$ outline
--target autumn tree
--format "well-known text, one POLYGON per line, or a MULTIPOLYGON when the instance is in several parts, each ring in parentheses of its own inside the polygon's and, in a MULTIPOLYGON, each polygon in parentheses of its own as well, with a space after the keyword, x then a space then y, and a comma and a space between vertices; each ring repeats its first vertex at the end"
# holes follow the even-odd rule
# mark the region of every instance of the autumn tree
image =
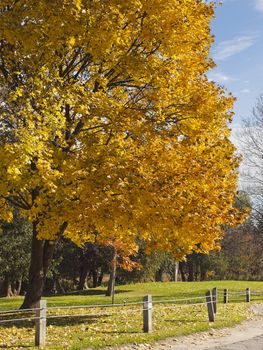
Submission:
POLYGON ((32 222, 33 230, 31 261, 28 290, 22 307, 33 307, 40 298, 45 278, 58 237, 63 235, 79 245, 95 240, 97 233, 101 240, 121 241, 133 245, 137 236, 145 241, 149 252, 156 249, 170 251, 179 259, 193 250, 206 252, 213 248, 215 239, 222 234, 221 225, 233 223, 238 219, 232 205, 235 189, 237 160, 234 154, 235 149, 229 140, 228 124, 231 119, 232 97, 226 95, 223 89, 207 78, 206 72, 214 65, 208 54, 211 43, 210 24, 214 11, 214 4, 193 0, 185 2, 177 0, 100 0, 96 1, 84 0, 20 0, 14 1, 2 0, 0 15, 0 151, 1 167, 0 171, 1 217, 9 221, 12 215, 11 206, 18 207, 22 215, 32 222))
POLYGON ((108 286, 106 293, 106 296, 113 296, 114 301, 114 289, 116 278, 117 267, 122 267, 124 270, 129 271, 136 269, 141 269, 142 265, 134 260, 133 257, 137 254, 138 250, 138 246, 136 242, 132 243, 128 241, 128 243, 123 240, 117 240, 109 240, 104 242, 104 246, 109 250, 110 249, 109 269, 110 275, 108 286))

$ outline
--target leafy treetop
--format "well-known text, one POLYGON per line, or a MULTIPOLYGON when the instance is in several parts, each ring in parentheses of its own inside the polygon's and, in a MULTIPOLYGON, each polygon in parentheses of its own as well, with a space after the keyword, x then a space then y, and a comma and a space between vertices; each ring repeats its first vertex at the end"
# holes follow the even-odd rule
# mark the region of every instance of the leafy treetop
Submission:
POLYGON ((146 241, 149 249, 165 249, 172 252, 179 258, 195 249, 205 251, 213 248, 214 242, 221 234, 221 225, 237 222, 240 218, 232 204, 235 191, 237 160, 234 147, 228 139, 233 98, 225 94, 224 90, 206 77, 206 72, 214 65, 208 53, 213 39, 210 33, 210 23, 214 13, 214 4, 195 0, 73 0, 17 0, 12 2, 2 0, 0 16, 0 152, 1 166, 0 173, 1 215, 4 220, 11 219, 11 205, 18 207, 24 216, 36 224, 39 239, 55 240, 63 226, 65 236, 80 245, 87 241, 119 241, 126 245, 133 245, 138 235, 146 241))

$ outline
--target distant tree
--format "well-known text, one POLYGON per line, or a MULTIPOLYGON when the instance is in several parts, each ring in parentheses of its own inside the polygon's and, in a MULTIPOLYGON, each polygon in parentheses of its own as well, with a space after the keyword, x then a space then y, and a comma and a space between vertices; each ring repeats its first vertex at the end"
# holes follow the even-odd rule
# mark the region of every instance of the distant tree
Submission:
POLYGON ((145 244, 141 241, 139 244, 139 248, 138 253, 131 258, 137 265, 142 267, 140 268, 128 270, 120 267, 117 270, 117 277, 119 283, 143 282, 152 281, 162 281, 164 273, 171 279, 175 278, 174 277, 175 260, 171 253, 160 251, 156 251, 146 254, 145 250, 146 248, 145 244))
POLYGON ((47 293, 63 293, 75 290, 77 286, 78 282, 79 274, 80 258, 82 251, 78 246, 71 241, 63 237, 61 237, 57 243, 54 254, 54 258, 50 266, 49 272, 48 272, 44 290, 47 293))
POLYGON ((103 274, 109 272, 109 265, 112 255, 109 247, 93 243, 87 243, 81 248, 76 245, 72 241, 62 237, 58 242, 54 254, 54 258, 51 264, 45 287, 45 292, 52 293, 62 293, 77 290, 83 290, 88 288, 88 283, 92 280, 92 286, 95 287, 101 285, 103 274))
POLYGON ((80 253, 80 261, 79 276, 79 280, 78 289, 84 289, 86 285, 86 279, 89 274, 92 278, 92 285, 94 288, 101 285, 104 273, 109 273, 109 264, 113 257, 112 247, 95 243, 86 243, 84 249, 80 253))
POLYGON ((259 210, 263 208, 263 136, 263 94, 258 99, 256 104, 253 110, 253 114, 243 121, 242 130, 236 135, 240 150, 243 156, 240 181, 243 189, 249 194, 253 203, 254 210, 259 210))

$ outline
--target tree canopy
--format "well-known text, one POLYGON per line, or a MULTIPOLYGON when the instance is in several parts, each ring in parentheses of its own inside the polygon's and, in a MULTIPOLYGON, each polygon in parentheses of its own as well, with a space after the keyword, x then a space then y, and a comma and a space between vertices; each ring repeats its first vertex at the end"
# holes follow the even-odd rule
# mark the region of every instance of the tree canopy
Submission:
POLYGON ((207 251, 214 247, 214 242, 221 234, 221 225, 234 223, 240 219, 232 205, 235 189, 237 161, 235 149, 229 140, 228 124, 231 119, 233 98, 205 75, 214 64, 208 55, 213 39, 210 32, 210 23, 214 14, 214 4, 197 0, 133 0, 129 1, 117 0, 51 0, 17 0, 12 2, 1 0, 0 57, 0 168, 1 217, 6 220, 11 219, 12 206, 18 207, 23 215, 32 222, 38 239, 53 241, 62 233, 79 245, 88 241, 117 240, 134 247, 135 237, 139 235, 151 249, 162 249, 171 251, 179 258, 194 250, 207 251))

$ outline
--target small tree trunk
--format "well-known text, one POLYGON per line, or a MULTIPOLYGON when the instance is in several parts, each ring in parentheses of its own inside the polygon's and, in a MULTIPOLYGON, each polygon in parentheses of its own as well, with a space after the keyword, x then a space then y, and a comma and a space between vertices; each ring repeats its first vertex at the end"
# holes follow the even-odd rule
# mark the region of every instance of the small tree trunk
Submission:
POLYGON ((63 294, 67 293, 66 292, 63 286, 60 282, 60 280, 57 276, 56 282, 58 287, 58 290, 63 294))
POLYGON ((187 263, 188 267, 189 274, 188 277, 188 282, 194 281, 194 272, 193 261, 192 263, 191 261, 187 263))
POLYGON ((186 280, 186 279, 184 271, 184 262, 179 262, 179 269, 181 276, 182 281, 185 282, 186 280))
POLYGON ((17 284, 16 281, 14 282, 12 282, 11 285, 13 296, 17 296, 17 292, 16 285, 17 284))
POLYGON ((162 282, 162 277, 163 271, 161 268, 157 270, 155 274, 155 281, 158 282, 162 282))
POLYGON ((22 283, 22 277, 20 277, 16 284, 16 291, 17 295, 20 295, 22 283))
POLYGON ((13 295, 12 286, 10 278, 8 275, 5 275, 4 286, 5 296, 8 297, 12 297, 13 295))
POLYGON ((83 263, 80 269, 80 274, 78 286, 78 290, 81 290, 88 289, 86 281, 87 280, 88 270, 89 270, 86 264, 83 263))
POLYGON ((205 268, 201 265, 200 270, 200 277, 201 281, 205 281, 206 279, 206 272, 207 272, 205 268))
POLYGON ((104 271, 101 271, 98 277, 98 286, 101 286, 102 284, 104 273, 104 271))
POLYGON ((117 256, 117 252, 115 247, 113 247, 113 258, 110 265, 110 277, 106 294, 106 296, 113 296, 114 292, 115 281, 116 275, 116 270, 117 256))
MULTIPOLYGON (((37 222, 34 222, 32 226, 33 226, 33 231, 31 251, 31 257, 28 282, 27 290, 21 309, 35 308, 38 301, 40 301, 42 294, 47 273, 52 260, 52 259, 56 244, 52 241, 40 240, 37 239, 37 222)), ((66 229, 67 224, 66 223, 61 226, 61 233, 66 229)))
POLYGON ((177 261, 175 261, 174 266, 174 282, 177 282, 178 280, 179 265, 179 262, 177 261))
POLYGON ((198 262, 196 262, 194 266, 194 280, 197 281, 198 281, 199 277, 199 269, 200 271, 199 267, 200 267, 198 262))
POLYGON ((52 287, 52 294, 57 294, 58 293, 57 286, 57 281, 56 277, 53 277, 52 284, 53 284, 52 287))
POLYGON ((98 275, 97 270, 98 269, 94 268, 93 267, 92 272, 93 288, 96 288, 98 285, 98 275))

